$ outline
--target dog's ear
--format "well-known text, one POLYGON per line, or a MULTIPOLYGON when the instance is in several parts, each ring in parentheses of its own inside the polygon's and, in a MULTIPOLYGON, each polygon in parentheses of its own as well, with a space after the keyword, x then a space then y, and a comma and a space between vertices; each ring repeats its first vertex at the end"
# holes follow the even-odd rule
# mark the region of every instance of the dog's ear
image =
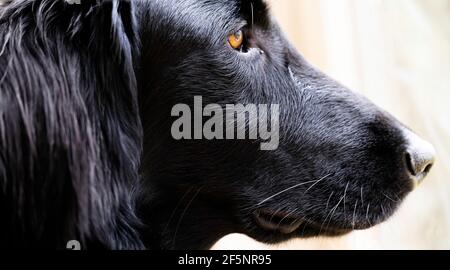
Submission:
POLYGON ((0 23, 17 21, 17 25, 21 26, 21 33, 29 27, 31 28, 35 26, 34 34, 40 37, 44 42, 51 41, 62 36, 66 42, 71 42, 80 49, 85 49, 92 53, 104 55, 109 52, 109 57, 113 57, 115 61, 124 61, 132 60, 132 48, 137 45, 136 33, 135 28, 136 25, 133 13, 133 2, 126 0, 37 0, 33 1, 19 0, 9 1, 7 0, 1 3, 0 16, 0 23))
MULTIPOLYGON (((67 32, 73 41, 78 41, 82 44, 87 45, 90 50, 95 52, 104 54, 105 50, 110 49, 113 57, 130 57, 132 47, 136 45, 137 40, 135 34, 135 27, 136 25, 133 12, 133 1, 121 0, 64 0, 62 19, 67 18, 65 24, 67 28, 67 32)), ((121 58, 115 60, 125 60, 121 58)))
POLYGON ((0 224, 0 242, 8 243, 8 239, 17 246, 39 244, 56 244, 63 248, 68 240, 78 239, 84 247, 91 242, 108 248, 132 248, 141 247, 141 243, 133 225, 138 223, 131 202, 131 187, 137 182, 141 154, 142 132, 137 101, 137 87, 133 57, 137 49, 132 1, 58 0, 14 0, 0 7, 0 113, 0 134, 0 187, 0 202, 4 201, 5 216, 11 216, 11 223, 0 224))
MULTIPOLYGON (((119 84, 127 88, 131 98, 136 102, 137 96, 137 85, 135 73, 135 59, 138 57, 139 47, 136 31, 136 25, 134 13, 134 5, 132 1, 124 0, 65 0, 64 8, 62 19, 67 18, 63 24, 67 28, 62 30, 67 33, 67 37, 76 50, 84 50, 88 55, 88 60, 95 60, 98 72, 96 80, 101 83, 111 86, 116 86, 113 81, 122 80, 119 84)), ((134 113, 137 113, 138 106, 133 104, 134 113)), ((101 85, 101 88, 106 85, 101 85)))

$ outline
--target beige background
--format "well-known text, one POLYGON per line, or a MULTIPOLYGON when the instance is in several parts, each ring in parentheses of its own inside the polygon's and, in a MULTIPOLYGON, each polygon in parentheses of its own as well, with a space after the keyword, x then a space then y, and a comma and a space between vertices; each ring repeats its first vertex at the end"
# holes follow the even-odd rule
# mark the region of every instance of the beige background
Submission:
POLYGON ((296 240, 279 246, 266 246, 239 235, 232 235, 219 242, 215 248, 230 249, 264 249, 268 248, 299 249, 321 248, 328 249, 450 249, 450 68, 450 0, 271 0, 273 13, 289 37, 309 61, 351 88, 364 94, 397 117, 426 139, 433 143, 438 152, 438 160, 430 176, 421 187, 408 197, 401 209, 390 221, 367 231, 359 232, 337 239, 296 240))

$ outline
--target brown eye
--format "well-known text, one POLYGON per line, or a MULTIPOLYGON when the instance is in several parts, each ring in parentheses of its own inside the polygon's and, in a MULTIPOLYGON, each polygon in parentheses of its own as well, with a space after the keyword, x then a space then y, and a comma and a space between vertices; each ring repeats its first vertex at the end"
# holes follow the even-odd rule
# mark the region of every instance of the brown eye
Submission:
POLYGON ((232 34, 228 37, 228 41, 232 48, 239 50, 242 46, 244 42, 244 34, 242 30, 240 30, 232 34))

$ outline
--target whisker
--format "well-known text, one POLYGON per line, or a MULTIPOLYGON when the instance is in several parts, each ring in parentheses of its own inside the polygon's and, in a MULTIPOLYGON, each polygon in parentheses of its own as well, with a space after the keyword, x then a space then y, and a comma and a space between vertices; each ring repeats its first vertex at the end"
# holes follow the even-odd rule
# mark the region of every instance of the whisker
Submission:
POLYGON ((363 187, 361 186, 360 190, 361 200, 361 204, 364 205, 363 194, 363 187))
POLYGON ((346 199, 345 201, 346 197, 346 194, 348 189, 349 183, 348 181, 344 192, 344 214, 346 211, 346 199))
MULTIPOLYGON (((305 231, 307 227, 307 221, 308 223, 307 218, 305 223, 304 221, 301 225, 302 227, 303 225, 303 227, 301 235, 304 235, 305 233, 305 231)), ((291 224, 292 225, 294 222, 291 223, 291 224)))
POLYGON ((325 179, 332 175, 331 173, 327 175, 318 180, 309 187, 304 193, 305 194, 315 186, 319 183, 321 182, 325 179))
POLYGON ((169 218, 168 222, 167 222, 162 234, 164 234, 167 230, 176 212, 181 205, 186 196, 192 191, 193 187, 190 187, 184 194, 178 202, 176 206, 172 212, 169 218))
MULTIPOLYGON (((332 210, 331 217, 333 216, 340 204, 344 199, 344 196, 343 196, 338 203, 332 210)), ((329 223, 331 220, 330 218, 329 223)))
MULTIPOLYGON (((330 200, 334 193, 334 190, 330 195, 327 201, 325 212, 329 211, 328 210, 330 200)), ((331 213, 328 213, 321 225, 320 232, 322 231, 324 223, 325 223, 328 217, 328 215, 331 213)))
MULTIPOLYGON (((295 208, 295 209, 287 213, 279 222, 277 226, 279 227, 284 220, 290 216, 290 215, 298 210, 298 208, 295 208)), ((291 225, 296 221, 295 219, 293 223, 291 223, 291 225)))
POLYGON ((278 214, 283 208, 279 208, 281 209, 277 209, 274 213, 272 213, 270 220, 271 223, 272 221, 274 216, 278 214))
POLYGON ((304 217, 295 219, 295 220, 290 223, 290 225, 292 225, 300 220, 304 221, 305 222, 309 222, 308 216, 306 216, 304 217))
POLYGON ((382 193, 384 196, 385 197, 391 201, 393 202, 397 202, 396 203, 400 201, 396 200, 395 200, 391 198, 391 197, 384 193, 382 193))
POLYGON ((366 218, 367 222, 371 225, 371 223, 369 219, 369 215, 370 203, 368 203, 366 213, 366 218))
POLYGON ((257 204, 255 205, 258 206, 259 206, 268 201, 286 192, 301 186, 313 183, 317 181, 318 180, 313 180, 315 181, 310 181, 297 184, 279 192, 263 200, 257 204))
MULTIPOLYGON (((343 199, 343 196, 340 201, 338 203, 332 210, 330 213, 330 216, 328 218, 327 226, 324 228, 328 229, 329 225, 330 227, 331 220, 336 212, 337 209, 341 203, 343 199)), ((326 222, 326 219, 325 220, 326 222)))
POLYGON ((176 239, 178 230, 181 224, 182 220, 187 212, 188 209, 194 200, 200 192, 203 187, 200 187, 197 191, 193 196, 186 206, 184 210, 181 215, 176 227, 174 235, 172 245, 174 249, 175 247, 176 239))
POLYGON ((356 210, 358 204, 358 200, 357 199, 354 207, 352 222, 352 228, 354 231, 355 226, 355 222, 356 210))
POLYGON ((331 221, 331 219, 337 209, 344 198, 344 196, 342 196, 338 203, 333 207, 325 218, 322 224, 321 223, 321 228, 319 232, 319 234, 322 232, 323 226, 327 221, 329 219, 328 223, 327 224, 327 229, 329 225, 329 224, 331 221))
POLYGON ((334 190, 330 195, 327 201, 325 212, 326 211, 328 210, 330 200, 334 193, 334 190))

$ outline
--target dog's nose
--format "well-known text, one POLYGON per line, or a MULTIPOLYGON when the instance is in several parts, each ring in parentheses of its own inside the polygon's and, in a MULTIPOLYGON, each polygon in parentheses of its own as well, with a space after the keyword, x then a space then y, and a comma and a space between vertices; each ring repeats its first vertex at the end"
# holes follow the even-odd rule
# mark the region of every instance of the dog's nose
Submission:
POLYGON ((419 184, 427 175, 430 171, 434 163, 436 153, 434 147, 428 142, 419 137, 419 136, 408 130, 405 131, 407 139, 407 145, 405 157, 406 165, 411 176, 415 183, 415 184, 419 184))

